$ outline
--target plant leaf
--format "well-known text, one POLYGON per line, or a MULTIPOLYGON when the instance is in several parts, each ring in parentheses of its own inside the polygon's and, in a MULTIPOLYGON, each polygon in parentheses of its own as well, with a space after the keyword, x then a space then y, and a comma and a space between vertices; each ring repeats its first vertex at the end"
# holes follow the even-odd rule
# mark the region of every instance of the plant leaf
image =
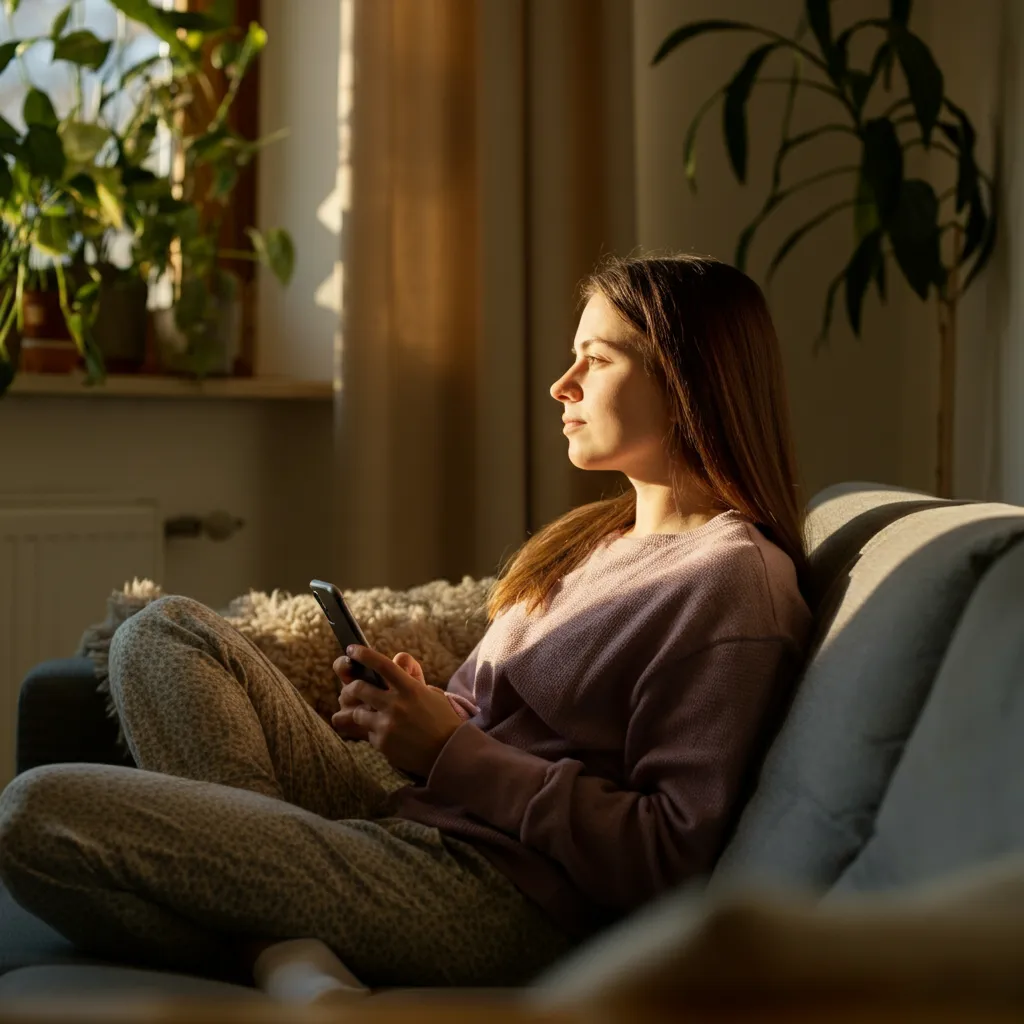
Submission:
POLYGON ((272 229, 263 234, 252 227, 246 230, 251 240, 259 261, 268 267, 283 285, 288 285, 293 272, 295 255, 293 242, 289 234, 282 229, 272 229))
POLYGON ((12 40, 0 44, 0 74, 4 71, 16 54, 20 44, 20 40, 12 40))
POLYGON ((945 131, 958 150, 958 176, 956 188, 956 211, 960 212, 978 188, 978 176, 974 153, 976 138, 976 132, 965 111, 947 98, 944 102, 957 118, 958 123, 951 134, 946 123, 940 121, 940 125, 945 131))
POLYGON ((8 140, 18 138, 18 132, 7 120, 0 116, 0 140, 8 140))
POLYGON ((822 345, 826 341, 832 320, 835 300, 839 287, 844 283, 846 273, 845 268, 832 279, 827 290, 822 323, 813 345, 813 353, 816 355, 822 345))
POLYGON ((862 176, 871 191, 883 223, 893 214, 899 201, 901 184, 903 177, 903 151, 894 126, 888 118, 876 118, 865 123, 862 130, 863 147, 862 160, 862 176))
POLYGON ((51 39, 56 40, 61 36, 69 20, 72 9, 72 3, 68 3, 58 14, 53 21, 50 32, 51 39))
POLYGON ((976 186, 976 189, 970 200, 967 220, 965 228, 963 250, 960 256, 961 262, 965 262, 977 249, 985 236, 987 225, 987 219, 981 197, 980 188, 976 186))
POLYGON ((166 59, 158 54, 156 54, 141 61, 125 71, 121 79, 121 87, 122 89, 132 81, 151 67, 160 61, 166 59))
POLYGON ((855 200, 846 199, 831 205, 814 217, 799 227, 786 238, 773 258, 767 270, 766 282, 770 283, 782 262, 797 244, 812 230, 824 222, 833 215, 843 209, 847 209, 853 205, 855 200))
POLYGON ((847 315, 855 336, 860 337, 862 305, 863 300, 880 254, 882 233, 879 228, 865 236, 857 247, 845 270, 845 287, 847 315))
POLYGON ((830 79, 840 88, 845 73, 846 55, 845 48, 839 48, 833 40, 830 13, 831 0, 805 0, 805 15, 826 63, 830 79))
POLYGON ((62 256, 67 254, 70 241, 70 230, 68 218, 64 214, 55 216, 40 217, 39 226, 34 240, 37 247, 48 254, 55 256, 62 256))
POLYGON ((27 126, 39 125, 50 128, 55 128, 58 123, 58 118, 49 97, 45 93, 33 87, 27 93, 24 101, 23 112, 23 118, 27 126))
POLYGON ((675 30, 664 39, 651 61, 651 66, 656 65, 675 49, 691 39, 708 32, 737 30, 756 31, 761 31, 758 27, 751 24, 731 20, 715 19, 690 23, 675 30))
POLYGON ((881 250, 876 264, 874 278, 880 300, 885 303, 887 296, 885 255, 881 250))
POLYGON ((117 230, 123 229, 124 223, 121 203, 112 189, 105 182, 97 181, 96 185, 97 195, 101 209, 106 220, 110 224, 117 230))
POLYGON ((63 123, 59 132, 67 159, 72 162, 85 164, 92 163, 98 154, 112 137, 109 130, 98 125, 75 121, 63 123))
POLYGON ((890 19, 905 28, 908 22, 911 8, 911 0, 890 0, 890 19))
POLYGON ((196 55, 182 41, 177 34, 177 30, 164 11, 152 6, 149 0, 108 0, 112 5, 122 12, 129 18, 142 24, 151 30, 160 39, 169 46, 171 58, 188 67, 193 67, 196 63, 196 55))
POLYGON ((862 176, 858 180, 854 211, 855 238, 858 243, 868 234, 880 226, 881 220, 873 191, 862 176))
POLYGON ((167 11, 165 16, 172 25, 187 32, 214 33, 229 27, 231 22, 208 12, 182 11, 167 11))
POLYGON ((60 137, 53 128, 38 124, 31 124, 25 136, 24 151, 28 170, 34 176, 46 178, 52 181, 57 181, 63 176, 66 164, 66 160, 60 137))
POLYGON ((931 285, 941 286, 945 278, 945 271, 941 259, 938 220, 938 200, 931 185, 920 179, 910 179, 903 182, 898 205, 886 229, 893 244, 894 255, 909 284, 922 299, 926 299, 931 285))
POLYGON ((0 204, 9 198, 13 189, 13 180, 5 160, 0 159, 0 204))
POLYGON ((922 139, 927 147, 942 104, 944 84, 943 75, 926 44, 915 35, 904 29, 896 29, 893 34, 893 42, 907 81, 911 99, 922 133, 922 139))
POLYGON ((705 115, 724 93, 726 87, 722 87, 710 96, 700 107, 688 126, 684 139, 684 174, 689 185, 691 192, 696 192, 696 141, 699 128, 705 115))
POLYGON ((88 30, 77 30, 62 37, 54 43, 53 60, 64 60, 92 70, 97 70, 105 63, 113 42, 106 40, 101 40, 88 30))
POLYGON ((765 60, 778 44, 770 43, 757 48, 749 55, 740 69, 726 87, 723 111, 723 131, 733 171, 740 182, 745 182, 746 178, 748 143, 746 105, 756 77, 765 60))

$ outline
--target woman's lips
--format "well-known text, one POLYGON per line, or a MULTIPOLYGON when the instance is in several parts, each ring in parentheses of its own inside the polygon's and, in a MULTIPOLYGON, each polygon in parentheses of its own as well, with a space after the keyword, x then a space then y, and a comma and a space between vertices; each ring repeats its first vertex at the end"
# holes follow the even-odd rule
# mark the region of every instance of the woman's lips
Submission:
POLYGON ((566 422, 563 428, 563 433, 569 432, 585 425, 585 421, 571 420, 566 422))

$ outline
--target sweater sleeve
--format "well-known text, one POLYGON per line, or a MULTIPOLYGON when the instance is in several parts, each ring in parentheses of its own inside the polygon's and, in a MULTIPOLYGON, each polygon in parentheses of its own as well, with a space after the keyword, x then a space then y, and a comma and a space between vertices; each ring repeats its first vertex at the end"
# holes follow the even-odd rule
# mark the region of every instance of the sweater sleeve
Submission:
POLYGON ((456 670, 450 678, 445 687, 446 696, 456 713, 465 721, 479 713, 479 708, 474 699, 474 683, 478 653, 482 642, 481 640, 473 649, 462 664, 456 670))
POLYGON ((583 773, 582 762, 567 757, 553 762, 504 743, 466 721, 450 736, 427 779, 427 789, 444 800, 458 804, 561 864, 588 898, 621 911, 628 911, 690 876, 708 871, 717 855, 734 811, 743 779, 767 718, 786 646, 782 638, 722 640, 671 664, 650 667, 637 685, 624 746, 625 787, 583 773))

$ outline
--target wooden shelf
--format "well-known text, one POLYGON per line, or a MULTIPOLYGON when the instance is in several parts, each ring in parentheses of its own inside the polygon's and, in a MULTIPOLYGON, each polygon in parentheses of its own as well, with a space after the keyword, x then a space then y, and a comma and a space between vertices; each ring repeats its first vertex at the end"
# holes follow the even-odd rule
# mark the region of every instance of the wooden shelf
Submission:
POLYGON ((68 374, 49 374, 19 373, 6 393, 11 396, 56 396, 78 398, 146 397, 172 399, 182 398, 328 400, 334 396, 331 381, 300 380, 281 377, 221 378, 210 377, 201 381, 180 377, 139 374, 110 375, 100 385, 86 385, 83 372, 68 374))

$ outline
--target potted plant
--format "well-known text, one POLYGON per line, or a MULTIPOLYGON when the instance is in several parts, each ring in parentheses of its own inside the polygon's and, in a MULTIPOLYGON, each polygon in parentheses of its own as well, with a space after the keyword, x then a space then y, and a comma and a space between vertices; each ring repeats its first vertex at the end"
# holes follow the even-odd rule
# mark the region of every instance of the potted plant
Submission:
POLYGON ((0 70, 44 38, 54 44, 54 59, 74 63, 79 73, 104 71, 94 110, 86 110, 81 87, 74 106, 59 119, 48 96, 33 88, 25 99, 25 135, 0 120, 0 218, 8 226, 2 254, 16 285, 7 295, 0 294, 0 356, 5 355, 4 340, 15 328, 24 328, 24 303, 29 272, 42 259, 52 269, 39 277, 49 325, 55 300, 78 353, 86 361, 89 382, 103 379, 105 353, 114 370, 137 365, 143 353, 148 283, 164 274, 173 277, 172 313, 158 317, 167 363, 177 370, 198 374, 229 371, 237 303, 233 277, 218 264, 222 256, 265 262, 284 283, 290 277, 295 250, 284 231, 250 232, 253 250, 226 253, 216 245, 227 199, 239 172, 266 140, 245 140, 226 123, 243 76, 267 38, 255 23, 239 38, 223 13, 164 12, 141 0, 111 0, 127 16, 151 29, 169 48, 170 75, 157 56, 128 67, 109 59, 113 43, 83 29, 67 31, 74 1, 56 18, 49 35, 0 44, 0 70), (146 166, 161 127, 184 154, 184 180, 159 176, 146 166), (117 269, 105 258, 114 232, 131 233, 130 267, 117 269), (215 66, 223 68, 229 83, 227 95, 215 105, 202 61, 211 55, 215 66), (136 97, 130 116, 119 121, 110 115, 109 104, 131 87, 136 97), (197 127, 194 111, 211 110, 197 127))
POLYGON ((6 354, 6 340, 16 326, 22 337, 22 358, 35 348, 39 362, 36 369, 65 370, 81 356, 92 380, 102 377, 102 363, 92 338, 99 290, 95 269, 87 266, 82 257, 84 244, 97 233, 122 224, 118 203, 101 198, 103 176, 88 162, 80 159, 72 141, 65 150, 65 139, 74 139, 78 130, 73 122, 66 124, 63 136, 48 96, 33 88, 24 103, 25 132, 20 136, 7 121, 0 119, 0 217, 5 225, 2 279, 11 283, 0 301, 0 344, 6 354))
POLYGON ((219 241, 231 194, 241 172, 272 137, 248 140, 231 127, 230 116, 243 79, 268 40, 264 29, 254 22, 241 32, 220 13, 162 12, 142 0, 111 0, 125 13, 142 21, 170 47, 171 80, 153 86, 147 95, 146 117, 140 121, 140 131, 153 131, 157 122, 166 126, 182 159, 183 172, 179 181, 149 182, 133 187, 143 201, 129 204, 136 224, 135 257, 158 277, 168 275, 171 281, 171 301, 153 317, 162 363, 169 370, 203 376, 210 373, 230 374, 238 351, 241 322, 241 298, 238 278, 223 265, 227 259, 247 259, 265 264, 284 285, 291 279, 295 249, 288 233, 278 228, 262 233, 250 226, 247 231, 253 249, 225 249, 219 241), (204 66, 206 60, 225 75, 227 86, 224 96, 217 100, 204 66))
POLYGON ((889 17, 860 19, 837 32, 832 26, 830 0, 806 0, 801 26, 792 38, 745 22, 717 19, 688 23, 665 38, 651 62, 655 65, 688 41, 715 32, 752 32, 762 38, 729 81, 716 90, 700 108, 685 132, 685 175, 695 188, 697 132, 704 116, 721 100, 723 134, 733 173, 744 183, 747 169, 747 102, 756 85, 787 88, 779 147, 772 161, 771 186, 760 211, 738 238, 735 262, 744 269, 752 242, 764 222, 784 208, 788 199, 828 177, 849 176, 849 197, 825 207, 786 236, 767 268, 768 284, 786 257, 814 229, 839 213, 853 214, 854 246, 826 291, 821 329, 815 343, 815 352, 827 337, 839 288, 844 290, 847 316, 855 334, 859 335, 863 302, 872 283, 884 303, 888 265, 893 262, 915 293, 923 300, 935 294, 940 314, 941 375, 936 493, 949 497, 951 487, 956 309, 960 298, 988 261, 996 239, 995 192, 992 178, 979 167, 975 150, 976 132, 965 111, 945 94, 943 75, 926 44, 908 28, 911 0, 890 0, 889 17), (826 134, 849 139, 854 158, 793 182, 784 182, 783 170, 788 156, 826 134), (793 105, 806 88, 833 101, 836 110, 816 126, 797 132, 792 130, 793 105), (919 147, 949 159, 939 186, 908 173, 906 155, 919 147), (863 35, 877 41, 869 64, 857 67, 851 59, 851 46, 863 35), (765 65, 783 56, 789 59, 787 76, 767 75, 765 65), (893 69, 898 65, 907 89, 904 95, 892 96, 893 69))

